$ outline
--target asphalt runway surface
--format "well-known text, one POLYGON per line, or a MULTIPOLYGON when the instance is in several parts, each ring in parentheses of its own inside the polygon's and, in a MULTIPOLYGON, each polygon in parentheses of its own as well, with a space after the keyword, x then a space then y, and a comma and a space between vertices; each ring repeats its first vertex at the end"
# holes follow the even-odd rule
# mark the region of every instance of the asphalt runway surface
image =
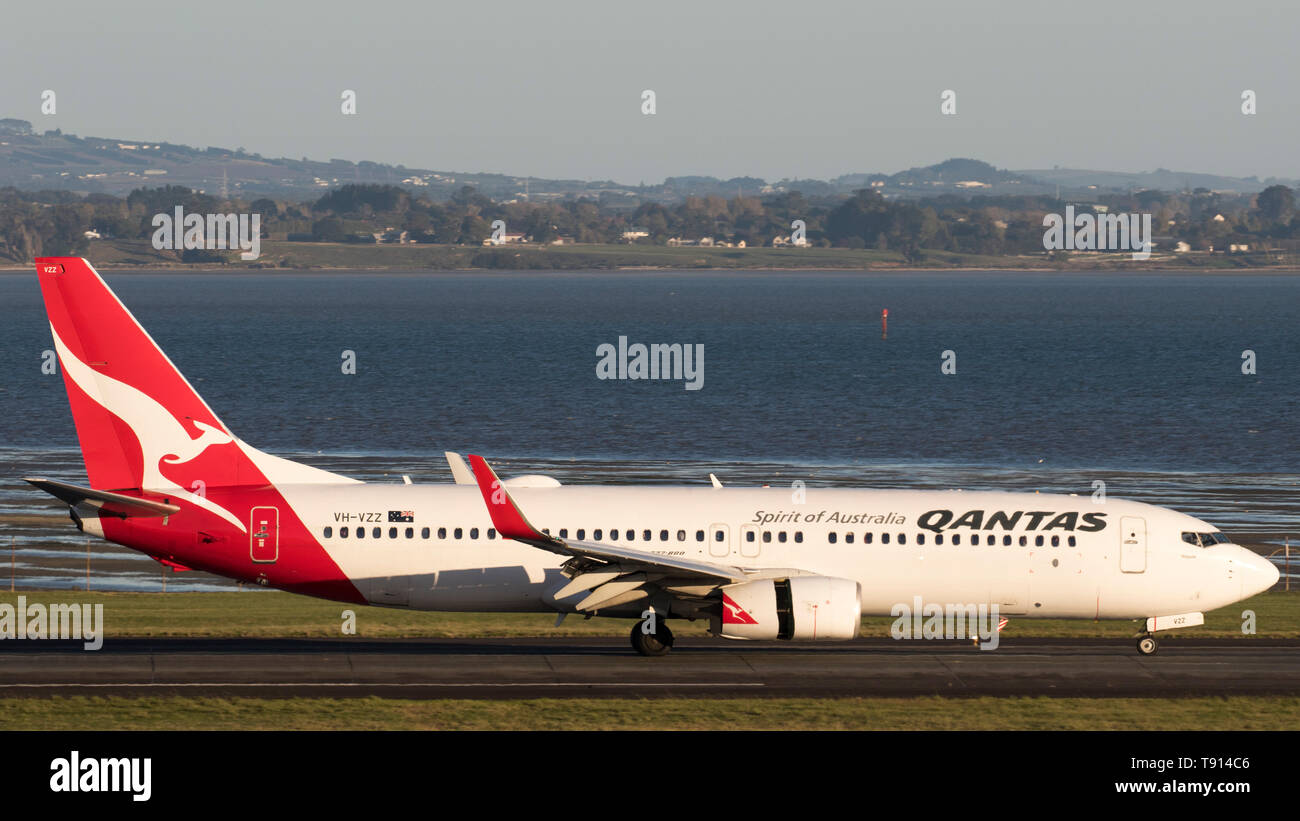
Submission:
POLYGON ((19 640, 0 643, 0 696, 90 695, 355 696, 372 695, 406 698, 659 697, 813 697, 942 695, 1169 696, 1300 693, 1300 640, 1238 639, 1188 639, 1164 641, 1157 656, 1140 657, 1129 640, 1022 639, 1003 642, 996 651, 982 651, 965 642, 899 642, 877 639, 818 645, 680 638, 670 655, 648 659, 634 654, 625 638, 429 639, 110 639, 99 651, 83 651, 79 641, 19 640))

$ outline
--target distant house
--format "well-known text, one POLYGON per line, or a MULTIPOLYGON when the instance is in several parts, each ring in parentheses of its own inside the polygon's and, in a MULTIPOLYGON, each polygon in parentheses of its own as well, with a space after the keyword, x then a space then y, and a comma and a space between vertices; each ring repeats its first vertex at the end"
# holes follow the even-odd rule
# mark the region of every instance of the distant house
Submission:
POLYGON ((572 245, 576 242, 575 238, 571 236, 558 236, 549 243, 555 246, 572 245))
POLYGON ((384 231, 372 233, 372 237, 376 243, 389 244, 407 244, 413 241, 409 238, 409 232, 405 230, 398 230, 394 228, 386 228, 384 231))
POLYGON ((1229 244, 1229 253, 1248 253, 1250 249, 1249 244, 1229 244))
POLYGON ((622 232, 622 239, 626 242, 633 242, 639 239, 648 238, 650 234, 647 229, 634 227, 622 232))
POLYGON ((484 240, 482 244, 485 246, 493 246, 507 244, 515 244, 526 243, 530 238, 522 233, 504 233, 499 240, 491 237, 484 240))
POLYGON ((1184 241, 1178 241, 1175 246, 1174 251, 1176 253, 1187 253, 1191 251, 1191 247, 1190 244, 1184 241))

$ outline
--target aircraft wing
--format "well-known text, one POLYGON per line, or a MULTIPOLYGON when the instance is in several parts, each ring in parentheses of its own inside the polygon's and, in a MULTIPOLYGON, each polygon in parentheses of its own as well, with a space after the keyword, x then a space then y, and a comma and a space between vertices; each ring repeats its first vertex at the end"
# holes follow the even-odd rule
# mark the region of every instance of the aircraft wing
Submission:
MULTIPOLYGON (((527 519, 493 470, 482 457, 470 454, 469 460, 495 528, 502 536, 571 558, 564 568, 571 581, 554 595, 559 600, 587 590, 593 591, 575 606, 577 610, 593 611, 648 597, 652 588, 664 591, 682 604, 677 609, 688 616, 701 615, 710 594, 718 587, 765 577, 771 572, 752 573, 736 566, 672 556, 604 543, 559 538, 535 528, 527 519)), ((799 570, 783 575, 800 575, 799 570)))

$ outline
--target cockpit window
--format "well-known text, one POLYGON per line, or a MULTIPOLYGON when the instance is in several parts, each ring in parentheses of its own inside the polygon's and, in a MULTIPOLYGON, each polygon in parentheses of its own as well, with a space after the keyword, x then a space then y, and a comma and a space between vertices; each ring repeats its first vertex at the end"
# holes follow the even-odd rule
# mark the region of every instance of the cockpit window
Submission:
POLYGON ((1230 539, 1224 534, 1220 532, 1206 533, 1202 533, 1182 532, 1182 540, 1187 543, 1195 546, 1208 547, 1215 544, 1226 543, 1230 543, 1230 539))

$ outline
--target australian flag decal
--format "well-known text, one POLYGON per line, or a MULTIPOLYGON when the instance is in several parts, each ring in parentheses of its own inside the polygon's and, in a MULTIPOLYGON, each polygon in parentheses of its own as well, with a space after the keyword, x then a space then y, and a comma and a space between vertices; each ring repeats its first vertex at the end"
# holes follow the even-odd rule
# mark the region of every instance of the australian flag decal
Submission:
POLYGON ((405 522, 407 523, 414 522, 414 515, 413 511, 390 511, 388 513, 388 522, 405 522))

